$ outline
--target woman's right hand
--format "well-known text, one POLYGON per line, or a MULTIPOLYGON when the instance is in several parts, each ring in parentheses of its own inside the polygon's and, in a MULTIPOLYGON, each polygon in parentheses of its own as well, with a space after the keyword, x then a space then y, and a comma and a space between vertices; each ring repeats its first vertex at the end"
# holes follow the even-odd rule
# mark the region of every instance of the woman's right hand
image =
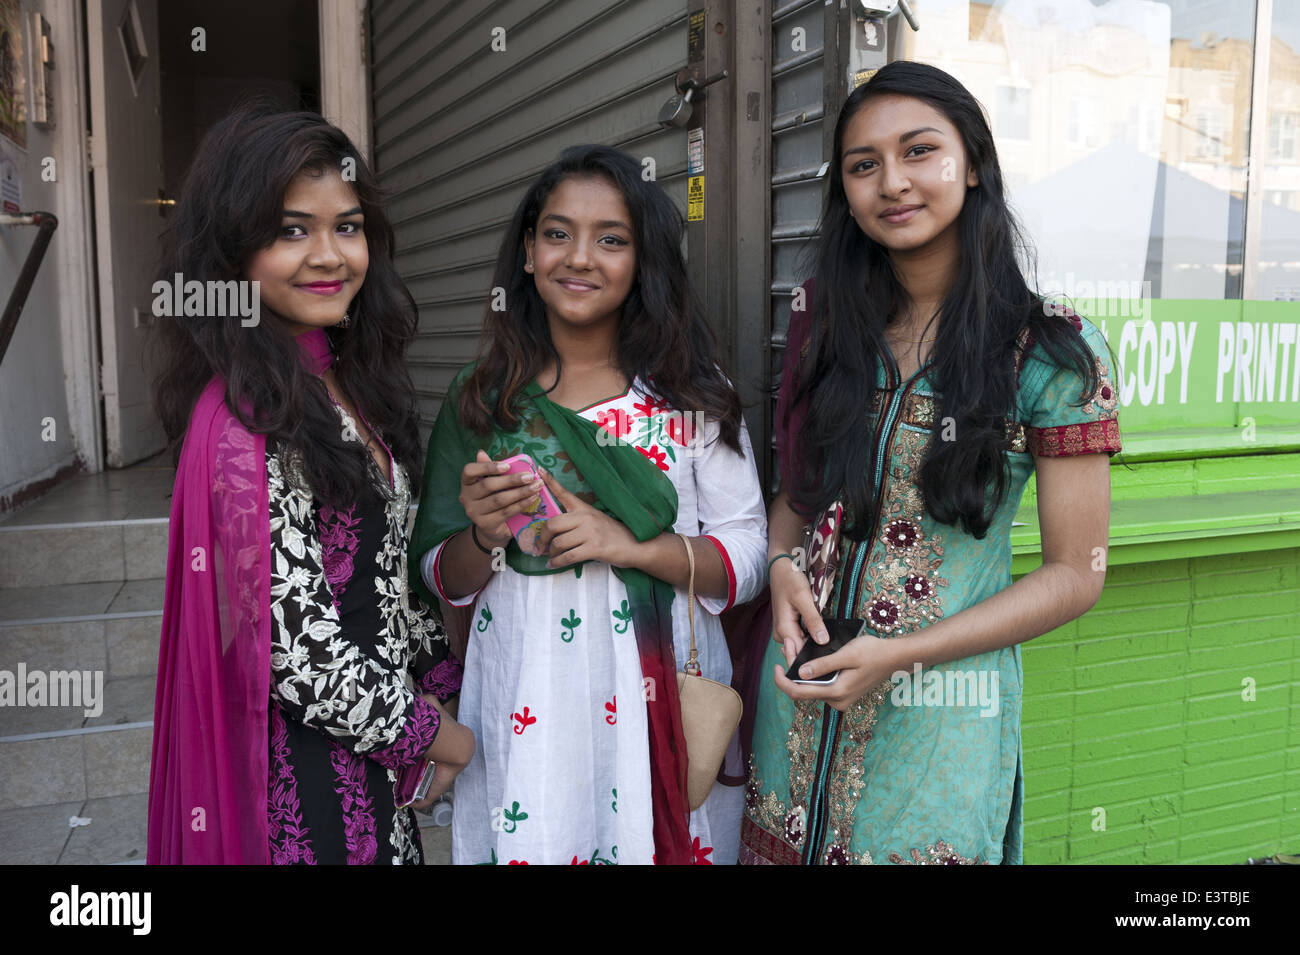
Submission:
POLYGON ((506 519, 523 512, 526 504, 536 497, 543 486, 541 479, 533 479, 529 474, 505 473, 508 466, 502 462, 493 461, 485 451, 479 450, 475 461, 466 464, 462 470, 461 490, 458 498, 468 518, 477 530, 480 543, 487 548, 504 547, 513 536, 505 523, 506 519))
POLYGON ((445 765, 452 767, 458 772, 467 766, 472 759, 477 745, 473 733, 469 728, 458 722, 435 696, 423 693, 421 697, 439 713, 439 728, 436 738, 425 753, 425 759, 436 763, 440 766, 445 765))
POLYGON ((423 809, 428 807, 450 788, 456 776, 465 769, 473 757, 476 746, 472 730, 458 722, 432 694, 421 694, 422 698, 439 713, 439 728, 435 740, 424 754, 424 759, 435 764, 433 780, 425 798, 411 804, 414 809, 423 809))
POLYGON ((419 810, 425 809, 432 805, 441 796, 449 790, 455 778, 464 767, 457 767, 440 761, 434 765, 434 776, 425 799, 411 803, 412 808, 419 810))
POLYGON ((804 630, 818 643, 825 644, 829 637, 814 600, 808 580, 792 559, 784 558, 773 563, 769 576, 774 641, 782 645, 787 665, 792 664, 805 642, 804 630))

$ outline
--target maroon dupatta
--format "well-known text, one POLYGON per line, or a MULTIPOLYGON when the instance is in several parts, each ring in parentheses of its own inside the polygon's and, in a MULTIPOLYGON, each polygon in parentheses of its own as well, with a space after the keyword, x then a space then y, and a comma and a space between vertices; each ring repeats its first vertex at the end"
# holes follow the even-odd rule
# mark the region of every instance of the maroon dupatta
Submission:
MULTIPOLYGON (((271 619, 270 612, 270 537, 265 435, 249 432, 225 403, 225 382, 215 377, 201 393, 192 412, 177 469, 170 516, 166 587, 158 668, 148 811, 148 864, 269 864, 267 817, 271 619)), ((329 367, 331 357, 324 329, 315 329, 297 337, 304 365, 315 375, 329 367)))

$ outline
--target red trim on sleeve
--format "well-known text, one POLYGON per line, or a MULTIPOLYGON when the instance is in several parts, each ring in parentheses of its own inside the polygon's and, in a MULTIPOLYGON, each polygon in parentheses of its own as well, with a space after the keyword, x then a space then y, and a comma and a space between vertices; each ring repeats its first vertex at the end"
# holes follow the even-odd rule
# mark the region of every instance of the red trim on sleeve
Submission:
POLYGON ((1030 453, 1040 457, 1063 457, 1094 453, 1114 454, 1122 449, 1117 418, 1111 418, 1083 423, 1040 428, 1025 427, 1030 453))
POLYGON ((722 558, 728 579, 728 592, 726 605, 723 609, 723 613, 733 606, 737 591, 737 581, 731 560, 724 546, 714 537, 707 535, 703 535, 703 539, 707 540, 715 546, 722 558))
POLYGON ((450 603, 450 599, 443 588, 440 572, 440 565, 441 559, 445 550, 446 541, 444 540, 439 546, 433 560, 433 572, 435 588, 442 599, 450 603))

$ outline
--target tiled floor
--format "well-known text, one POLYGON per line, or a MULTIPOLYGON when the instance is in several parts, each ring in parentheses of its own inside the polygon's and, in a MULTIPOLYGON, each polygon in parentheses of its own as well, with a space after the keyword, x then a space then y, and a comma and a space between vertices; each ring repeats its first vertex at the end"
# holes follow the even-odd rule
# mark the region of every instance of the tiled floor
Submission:
POLYGON ((85 799, 77 801, 0 811, 0 864, 38 864, 47 865, 57 863, 70 837, 69 816, 78 815, 86 803, 85 799))
POLYGON ((159 577, 141 580, 126 580, 108 606, 107 612, 112 614, 133 612, 160 611, 164 602, 164 578, 159 577))
MULTIPOLYGON (((90 824, 67 829, 68 836, 58 860, 58 864, 108 864, 130 862, 143 862, 145 858, 147 830, 147 794, 133 794, 129 795, 88 800, 77 815, 90 820, 90 824)), ((63 819, 66 828, 70 820, 63 819)))
POLYGON ((150 675, 125 678, 118 680, 110 680, 104 685, 102 711, 99 715, 87 717, 84 724, 88 727, 153 721, 154 711, 156 676, 150 675))
POLYGON ((151 459, 121 470, 104 471, 99 474, 78 476, 55 488, 36 502, 0 518, 0 522, 11 524, 42 524, 118 520, 133 520, 168 517, 175 474, 168 454, 164 452, 151 459))
POLYGON ((426 865, 451 865, 451 827, 438 827, 433 825, 431 819, 426 815, 417 813, 421 826, 421 837, 426 859, 426 865))
MULTIPOLYGON (((147 830, 147 795, 142 793, 0 811, 0 865, 29 864, 139 864, 145 861, 147 830), (90 820, 75 827, 70 826, 71 817, 90 820)), ((429 816, 417 813, 421 826, 421 837, 428 865, 450 865, 451 828, 435 826, 429 816)))
POLYGON ((106 613, 123 588, 124 582, 111 581, 43 586, 4 588, 0 593, 0 613, 6 621, 75 617, 106 613))

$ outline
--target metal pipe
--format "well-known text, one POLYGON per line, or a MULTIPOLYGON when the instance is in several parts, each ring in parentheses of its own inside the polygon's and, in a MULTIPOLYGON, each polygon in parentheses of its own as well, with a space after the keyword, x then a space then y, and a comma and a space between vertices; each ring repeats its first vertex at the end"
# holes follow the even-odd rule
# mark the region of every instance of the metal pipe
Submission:
POLYGON ((37 235, 23 265, 0 320, 0 363, 2 363, 16 326, 53 234, 58 224, 57 217, 48 212, 36 211, 29 213, 21 213, 15 216, 0 216, 0 225, 34 224, 38 226, 37 235))

